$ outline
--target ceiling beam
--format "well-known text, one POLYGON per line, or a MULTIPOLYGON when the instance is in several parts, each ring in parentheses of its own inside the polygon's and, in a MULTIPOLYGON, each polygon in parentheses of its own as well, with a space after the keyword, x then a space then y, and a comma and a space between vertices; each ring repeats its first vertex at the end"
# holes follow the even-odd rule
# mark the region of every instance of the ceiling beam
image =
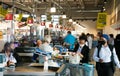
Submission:
POLYGON ((81 9, 85 9, 85 7, 84 0, 78 0, 81 7, 81 9))
POLYGON ((95 8, 98 4, 98 1, 100 0, 94 0, 95 4, 95 8))
POLYGON ((63 9, 63 8, 60 4, 53 0, 51 1, 61 9, 63 9))
POLYGON ((85 12, 83 13, 88 12, 92 12, 90 13, 95 12, 100 12, 102 10, 78 10, 75 12, 85 12))
POLYGON ((97 19, 97 17, 72 17, 72 19, 77 20, 86 20, 84 19, 90 20, 97 19))

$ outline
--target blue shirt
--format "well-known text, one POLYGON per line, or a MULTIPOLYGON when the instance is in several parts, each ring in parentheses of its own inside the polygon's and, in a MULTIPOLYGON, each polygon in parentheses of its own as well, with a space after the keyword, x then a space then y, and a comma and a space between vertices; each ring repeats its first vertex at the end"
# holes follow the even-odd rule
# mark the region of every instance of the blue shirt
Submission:
POLYGON ((70 47, 67 49, 72 50, 74 49, 74 46, 76 39, 73 35, 69 34, 64 38, 64 42, 68 43, 69 45, 70 43, 70 47))

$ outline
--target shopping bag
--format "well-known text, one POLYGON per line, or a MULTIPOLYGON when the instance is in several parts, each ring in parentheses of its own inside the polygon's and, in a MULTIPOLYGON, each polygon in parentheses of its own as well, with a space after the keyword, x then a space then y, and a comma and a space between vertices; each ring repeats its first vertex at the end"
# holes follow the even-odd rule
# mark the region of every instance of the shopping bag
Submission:
POLYGON ((82 58, 78 55, 80 54, 76 54, 74 55, 70 54, 69 57, 69 63, 74 64, 79 64, 81 59, 82 58))

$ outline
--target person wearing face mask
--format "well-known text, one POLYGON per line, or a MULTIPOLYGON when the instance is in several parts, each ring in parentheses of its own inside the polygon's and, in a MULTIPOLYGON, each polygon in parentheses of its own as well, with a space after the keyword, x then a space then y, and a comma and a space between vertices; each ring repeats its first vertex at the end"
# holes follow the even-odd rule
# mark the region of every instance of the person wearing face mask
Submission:
POLYGON ((111 45, 108 45, 109 37, 107 34, 103 34, 102 36, 102 40, 100 45, 97 45, 99 46, 95 48, 93 56, 94 61, 96 61, 96 68, 98 76, 114 76, 114 71, 115 71, 113 67, 113 63, 114 64, 119 68, 120 68, 120 63, 116 54, 115 48, 111 45))
POLYGON ((90 50, 88 46, 86 45, 87 37, 88 36, 80 36, 79 38, 79 42, 75 45, 74 52, 79 53, 83 56, 82 60, 79 62, 84 63, 88 63, 89 61, 89 50, 90 50))

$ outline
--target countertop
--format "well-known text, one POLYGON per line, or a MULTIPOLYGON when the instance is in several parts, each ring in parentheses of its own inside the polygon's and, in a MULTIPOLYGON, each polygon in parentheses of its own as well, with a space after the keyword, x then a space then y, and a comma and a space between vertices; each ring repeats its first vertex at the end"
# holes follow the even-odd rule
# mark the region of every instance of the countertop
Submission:
POLYGON ((58 68, 56 70, 55 66, 54 68, 49 67, 49 70, 48 71, 44 71, 43 69, 43 65, 42 65, 38 63, 25 63, 23 64, 22 64, 14 68, 11 68, 7 67, 4 72, 4 76, 55 76, 55 73, 58 68))

